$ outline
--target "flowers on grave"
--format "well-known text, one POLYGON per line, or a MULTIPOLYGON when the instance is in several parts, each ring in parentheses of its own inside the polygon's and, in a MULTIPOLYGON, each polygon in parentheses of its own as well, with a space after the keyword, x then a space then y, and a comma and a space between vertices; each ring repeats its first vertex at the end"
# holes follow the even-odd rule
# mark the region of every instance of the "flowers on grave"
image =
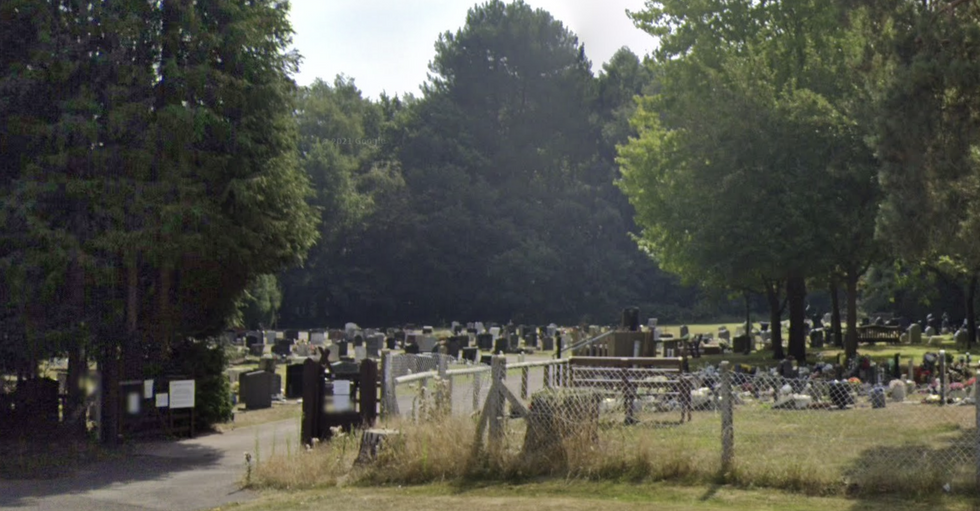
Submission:
POLYGON ((967 387, 972 387, 975 385, 976 381, 976 377, 973 377, 966 381, 964 385, 967 387))
POLYGON ((951 391, 960 391, 965 389, 964 384, 959 382, 953 382, 955 383, 951 383, 949 387, 951 391))

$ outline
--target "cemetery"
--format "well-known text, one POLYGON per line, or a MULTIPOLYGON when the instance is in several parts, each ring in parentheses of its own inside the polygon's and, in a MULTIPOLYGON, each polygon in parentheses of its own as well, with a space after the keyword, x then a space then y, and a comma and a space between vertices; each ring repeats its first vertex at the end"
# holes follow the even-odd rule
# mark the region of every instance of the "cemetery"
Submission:
MULTIPOLYGON (((245 436, 255 434, 236 489, 536 481, 674 481, 706 487, 706 501, 723 485, 850 497, 980 496, 980 224, 977 212, 979 97, 978 1, 820 2, 706 0, 611 7, 599 2, 565 22, 526 2, 494 0, 473 5, 421 52, 409 48, 419 24, 383 20, 387 7, 348 22, 345 47, 311 49, 340 57, 421 59, 426 82, 405 88, 301 72, 301 64, 323 60, 295 48, 311 2, 58 2, 32 0, 0 4, 0 170, 0 479, 59 477, 79 461, 97 465, 13 502, 0 491, 0 506, 74 507, 75 499, 134 492, 103 507, 128 506, 160 484, 191 485, 229 476, 245 436), (605 44, 631 31, 652 46, 605 44), (283 451, 275 435, 294 425, 283 451), (365 57, 358 50, 397 47, 365 57), (596 14, 607 8, 620 25, 596 14), (369 31, 376 42, 353 41, 369 31)), ((221 488, 219 505, 253 495, 221 488)))

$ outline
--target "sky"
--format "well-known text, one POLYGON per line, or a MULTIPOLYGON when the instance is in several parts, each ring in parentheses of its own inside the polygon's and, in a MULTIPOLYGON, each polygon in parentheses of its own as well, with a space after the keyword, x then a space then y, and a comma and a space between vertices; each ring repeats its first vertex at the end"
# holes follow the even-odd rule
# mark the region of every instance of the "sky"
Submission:
MULTIPOLYGON (((299 72, 294 78, 301 85, 308 85, 318 77, 331 83, 338 74, 350 77, 365 96, 377 99, 382 91, 390 95, 412 93, 419 95, 421 86, 427 79, 428 65, 434 56, 434 45, 440 32, 459 30, 465 22, 467 12, 477 1, 460 0, 292 0, 291 20, 294 31, 294 48, 304 57, 299 72)), ((603 65, 619 48, 626 46, 641 57, 653 50, 655 42, 652 36, 635 28, 625 14, 626 10, 643 10, 645 0, 524 0, 531 7, 544 9, 578 36, 593 67, 593 73, 598 73, 603 65)))

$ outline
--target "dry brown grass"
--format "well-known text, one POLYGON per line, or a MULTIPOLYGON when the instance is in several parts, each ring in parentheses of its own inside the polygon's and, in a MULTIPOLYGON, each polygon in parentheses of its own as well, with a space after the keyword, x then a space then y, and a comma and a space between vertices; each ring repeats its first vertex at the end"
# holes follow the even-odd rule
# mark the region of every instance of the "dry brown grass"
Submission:
POLYGON ((972 407, 935 407, 909 403, 879 410, 815 411, 781 411, 758 405, 737 409, 735 418, 735 466, 729 474, 720 474, 720 417, 714 412, 695 412, 694 422, 669 427, 619 426, 600 428, 597 435, 572 435, 562 444, 561 456, 551 459, 529 459, 523 452, 526 427, 523 420, 507 420, 504 440, 494 449, 476 448, 476 418, 454 416, 418 423, 406 420, 392 421, 382 426, 401 432, 383 448, 376 462, 353 468, 360 437, 345 437, 309 451, 296 450, 263 460, 256 469, 254 482, 260 487, 299 488, 331 486, 343 483, 379 485, 480 481, 528 481, 542 477, 617 482, 681 481, 687 483, 712 483, 723 481, 743 487, 769 487, 812 495, 849 495, 894 494, 917 496, 941 494, 947 482, 954 493, 972 493, 975 472, 966 442, 974 436, 972 407))

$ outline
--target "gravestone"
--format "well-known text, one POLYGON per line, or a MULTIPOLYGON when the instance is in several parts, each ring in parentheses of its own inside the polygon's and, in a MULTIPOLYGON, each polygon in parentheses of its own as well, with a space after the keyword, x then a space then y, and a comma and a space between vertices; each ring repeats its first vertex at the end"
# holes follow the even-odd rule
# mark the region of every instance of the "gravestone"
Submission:
POLYGON ((924 332, 925 336, 930 337, 936 336, 937 335, 937 331, 936 330, 933 326, 929 325, 930 326, 927 326, 924 332))
POLYGON ((811 331, 810 336, 810 344, 811 348, 819 348, 823 347, 824 343, 824 331, 822 328, 818 328, 811 331))
POLYGON ((479 355, 479 348, 473 347, 465 347, 461 349, 462 353, 462 359, 471 361, 472 362, 477 362, 479 355))
POLYGON ((274 345, 277 339, 277 332, 273 331, 263 331, 264 340, 264 344, 269 345, 274 345))
POLYGON ((826 325, 830 325, 832 322, 832 314, 828 312, 824 314, 822 318, 822 322, 826 325))
POLYGON ((459 359, 460 355, 460 351, 468 342, 468 337, 464 336, 454 336, 449 338, 446 344, 447 351, 447 355, 456 359, 459 359))
POLYGON ((969 336, 967 330, 961 328, 954 334, 954 338, 956 347, 960 349, 965 349, 967 346, 969 336))
POLYGON ((257 331, 250 331, 246 333, 245 340, 246 346, 251 346, 256 344, 263 345, 263 337, 261 332, 257 331))
POLYGON ((525 337, 525 345, 527 346, 538 347, 538 334, 535 332, 529 332, 525 337))
POLYGON ((494 326, 489 329, 489 332, 495 341, 500 337, 501 333, 501 331, 500 327, 498 327, 494 326))
POLYGON ((515 332, 509 335, 508 349, 513 352, 519 350, 520 346, 520 338, 515 332))
POLYGON ((477 347, 482 350, 488 351, 492 351, 494 348, 494 339, 492 335, 487 333, 481 333, 476 336, 477 340, 477 347))
POLYGON ((558 328, 557 324, 551 323, 546 327, 547 335, 550 337, 554 337, 558 329, 558 328))
POLYGON ((726 327, 723 326, 719 328, 718 333, 718 338, 727 341, 729 341, 731 336, 730 332, 728 331, 726 327))
POLYGON ((279 356, 286 357, 291 354, 293 343, 296 341, 289 339, 277 339, 275 343, 272 348, 272 353, 279 356))
POLYGON ((507 340, 504 338, 498 338, 494 340, 493 351, 494 355, 495 354, 507 353, 507 340))
POLYGON ((239 400, 244 403, 247 410, 253 410, 267 408, 271 407, 271 403, 273 394, 273 375, 265 371, 253 371, 240 375, 239 382, 239 400))
POLYGON ((428 335, 429 335, 433 334, 434 330, 435 329, 431 326, 423 326, 422 329, 422 333, 428 335))
POLYGON ((302 357, 309 357, 311 354, 311 345, 307 343, 301 343, 293 345, 293 351, 297 356, 302 357))
POLYGON ((417 344, 421 353, 432 353, 437 344, 437 341, 435 337, 429 336, 417 336, 417 344))
POLYGON ((397 339, 394 337, 387 337, 385 340, 386 349, 391 350, 395 350, 397 346, 397 339))
POLYGON ((383 348, 384 341, 385 339, 383 334, 375 334, 366 338, 366 352, 368 357, 375 358, 379 358, 381 349, 383 348))
POLYGON ((680 332, 680 337, 688 337, 689 335, 689 328, 687 325, 683 325, 680 327, 679 334, 680 332))
POLYGON ((410 344, 406 344, 404 350, 405 354, 410 354, 417 355, 420 353, 420 349, 418 345, 413 343, 408 343, 410 344))
POLYGON ((264 355, 259 361, 257 370, 265 371, 271 373, 275 373, 277 365, 276 360, 273 356, 269 355, 264 355))
POLYGON ((545 336, 540 338, 540 346, 542 351, 551 351, 555 350, 555 341, 553 336, 545 336))
POLYGON ((264 344, 260 343, 252 344, 248 346, 249 355, 257 357, 263 356, 265 348, 264 344))
POLYGON ((921 325, 917 323, 912 323, 908 329, 909 343, 913 345, 917 345, 922 344, 923 333, 921 325))
POLYGON ((339 340, 341 341, 336 341, 334 345, 336 349, 331 352, 336 351, 338 358, 343 357, 349 357, 349 343, 345 341, 339 340))
POLYGON ((310 344, 316 346, 320 346, 324 345, 326 340, 326 336, 324 332, 319 332, 315 331, 310 333, 310 344))
POLYGON ((293 364, 286 367, 286 382, 285 397, 288 399, 296 399, 303 396, 303 372, 304 364, 293 364))

